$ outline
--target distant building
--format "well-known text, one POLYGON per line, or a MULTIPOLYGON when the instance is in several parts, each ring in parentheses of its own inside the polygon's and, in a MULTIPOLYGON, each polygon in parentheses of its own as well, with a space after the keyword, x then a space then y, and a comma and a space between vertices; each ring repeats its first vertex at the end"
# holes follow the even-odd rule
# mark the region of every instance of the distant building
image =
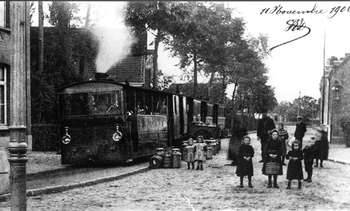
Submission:
POLYGON ((320 88, 321 94, 321 123, 327 126, 329 133, 329 138, 331 142, 336 143, 345 144, 345 140, 343 138, 343 132, 340 125, 340 119, 346 112, 350 113, 350 103, 349 105, 350 97, 350 53, 346 53, 344 57, 337 59, 336 57, 332 57, 328 59, 326 65, 324 73, 324 79, 321 80, 321 84, 320 88))

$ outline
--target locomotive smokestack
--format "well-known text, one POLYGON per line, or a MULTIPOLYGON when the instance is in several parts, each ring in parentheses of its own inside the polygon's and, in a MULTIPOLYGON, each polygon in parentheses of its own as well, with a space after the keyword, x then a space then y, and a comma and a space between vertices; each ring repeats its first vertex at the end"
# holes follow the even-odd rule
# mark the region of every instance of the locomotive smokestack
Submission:
POLYGON ((97 72, 95 74, 95 80, 108 80, 109 75, 107 73, 103 73, 97 72))

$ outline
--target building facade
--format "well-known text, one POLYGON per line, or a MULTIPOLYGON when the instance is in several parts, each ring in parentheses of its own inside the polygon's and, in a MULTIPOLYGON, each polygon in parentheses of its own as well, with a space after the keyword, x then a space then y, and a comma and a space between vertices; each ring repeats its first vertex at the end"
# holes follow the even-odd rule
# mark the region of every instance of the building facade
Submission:
POLYGON ((341 118, 345 115, 350 113, 350 53, 346 53, 345 56, 340 58, 332 57, 328 59, 325 68, 324 75, 322 80, 320 89, 321 93, 321 116, 322 124, 327 126, 329 133, 329 138, 330 142, 334 143, 345 144, 345 141, 343 137, 343 132, 341 126, 341 118))
POLYGON ((18 130, 25 131, 26 135, 25 140, 29 149, 31 149, 30 92, 30 79, 29 56, 29 31, 30 27, 29 8, 29 2, 0 1, 0 194, 8 192, 10 185, 10 174, 9 153, 8 148, 10 141, 18 141, 16 140, 10 140, 14 131, 18 130), (17 89, 18 85, 24 89, 17 89), (21 100, 16 97, 21 95, 21 100))

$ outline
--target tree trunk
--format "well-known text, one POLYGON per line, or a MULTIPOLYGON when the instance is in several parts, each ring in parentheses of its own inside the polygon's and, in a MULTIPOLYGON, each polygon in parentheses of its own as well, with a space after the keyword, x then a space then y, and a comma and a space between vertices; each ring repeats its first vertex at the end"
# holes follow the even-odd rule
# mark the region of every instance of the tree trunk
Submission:
POLYGON ((223 103, 224 103, 225 93, 226 85, 225 80, 226 78, 225 71, 224 68, 222 72, 223 72, 222 86, 222 90, 220 102, 223 103))
POLYGON ((206 100, 210 101, 211 99, 211 91, 213 83, 215 73, 213 72, 212 71, 208 85, 208 95, 207 93, 208 99, 206 100))
POLYGON ((85 20, 85 26, 83 27, 87 28, 89 26, 90 18, 91 5, 89 2, 88 6, 85 20))
MULTIPOLYGON (((44 2, 40 1, 38 3, 38 11, 39 15, 38 16, 39 34, 39 50, 38 55, 39 59, 38 63, 38 70, 39 76, 42 75, 43 71, 44 61, 44 29, 43 22, 44 18, 43 7, 43 3, 44 2)), ((38 117, 38 122, 41 122, 42 120, 42 110, 43 109, 39 108, 38 117)), ((40 106, 41 108, 41 105, 40 106)))
POLYGON ((153 89, 158 89, 158 50, 161 36, 161 32, 159 29, 155 38, 155 46, 153 60, 153 89))
POLYGON ((43 72, 44 54, 44 32, 43 21, 44 17, 43 10, 43 2, 41 1, 38 2, 39 7, 38 10, 39 14, 39 18, 38 22, 39 26, 39 66, 38 70, 40 74, 41 73, 43 72))
POLYGON ((237 83, 235 83, 233 92, 232 97, 232 110, 231 114, 232 112, 231 117, 231 128, 232 126, 234 121, 234 117, 236 113, 237 108, 236 110, 235 96, 237 88, 237 83))
MULTIPOLYGON (((85 60, 86 60, 85 56, 86 52, 83 52, 83 55, 80 56, 79 63, 79 76, 82 80, 84 78, 85 70, 85 60)), ((84 27, 86 30, 89 26, 90 18, 91 5, 92 4, 88 3, 87 8, 87 10, 85 18, 85 23, 84 27)))
POLYGON ((194 59, 193 57, 194 65, 194 83, 193 87, 194 85, 193 90, 193 98, 196 98, 197 86, 197 56, 195 52, 194 55, 194 59))

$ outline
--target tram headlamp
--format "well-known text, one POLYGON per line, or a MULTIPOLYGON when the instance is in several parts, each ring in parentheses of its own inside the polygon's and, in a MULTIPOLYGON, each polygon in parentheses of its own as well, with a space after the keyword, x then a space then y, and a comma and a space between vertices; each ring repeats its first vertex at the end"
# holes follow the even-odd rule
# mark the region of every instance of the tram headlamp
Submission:
POLYGON ((62 143, 65 144, 69 144, 71 140, 71 137, 68 135, 64 135, 62 139, 62 143))
POLYGON ((123 135, 119 130, 119 126, 117 124, 116 129, 117 131, 113 134, 112 139, 117 142, 121 140, 123 135))
POLYGON ((121 140, 122 136, 122 133, 120 132, 116 132, 114 133, 112 139, 113 137, 113 140, 117 142, 121 140))
POLYGON ((68 129, 70 128, 66 127, 65 128, 65 134, 62 139, 62 143, 65 144, 69 144, 71 140, 71 137, 68 133, 68 129))

